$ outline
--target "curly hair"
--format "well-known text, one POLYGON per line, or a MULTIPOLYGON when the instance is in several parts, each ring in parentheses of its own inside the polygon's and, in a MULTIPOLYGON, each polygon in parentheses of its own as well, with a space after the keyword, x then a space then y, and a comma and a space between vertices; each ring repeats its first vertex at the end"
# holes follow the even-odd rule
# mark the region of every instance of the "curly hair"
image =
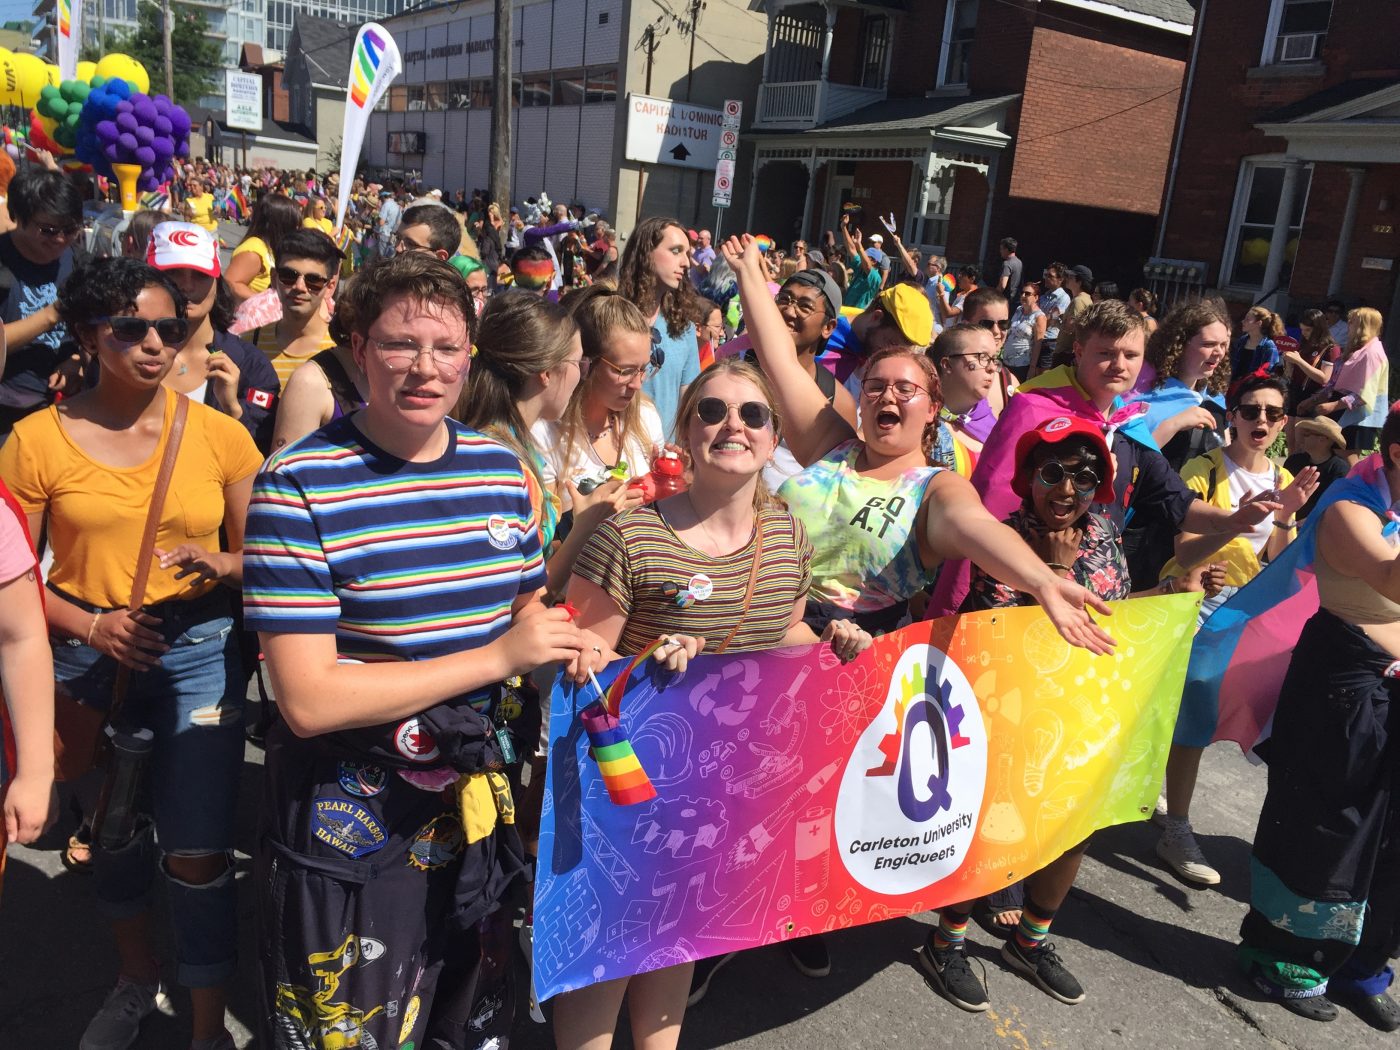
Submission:
MULTIPOLYGON (((1156 370, 1153 389, 1159 387, 1169 379, 1177 378, 1176 373, 1188 342, 1210 324, 1219 323, 1229 328, 1229 320, 1210 302, 1203 300, 1183 302, 1168 312, 1148 341, 1146 359, 1156 370)), ((1207 382, 1207 392, 1220 395, 1228 388, 1230 380, 1230 362, 1227 354, 1207 382)))
POLYGON ((636 304, 648 318, 658 310, 665 321, 668 334, 674 338, 683 334, 695 310, 691 300, 696 296, 689 279, 683 279, 675 290, 662 286, 651 267, 651 254, 660 244, 667 228, 675 228, 685 235, 685 228, 676 218, 652 217, 643 220, 634 230, 620 259, 618 275, 618 289, 624 297, 636 304))
POLYGON ((106 318, 135 310, 138 295, 147 288, 158 288, 168 293, 175 305, 175 316, 184 318, 186 310, 186 298, 164 273, 139 260, 123 256, 92 259, 88 264, 75 270, 64 283, 58 294, 57 309, 64 322, 78 329, 90 329, 106 318))

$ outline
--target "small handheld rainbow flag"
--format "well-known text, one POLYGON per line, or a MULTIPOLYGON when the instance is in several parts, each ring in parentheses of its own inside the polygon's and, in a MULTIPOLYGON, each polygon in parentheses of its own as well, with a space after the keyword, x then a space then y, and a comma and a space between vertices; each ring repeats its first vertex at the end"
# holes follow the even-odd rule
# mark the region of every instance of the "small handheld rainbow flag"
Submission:
POLYGON ((235 185, 229 191, 227 197, 227 209, 230 218, 236 220, 247 219, 252 212, 246 196, 240 186, 235 185))
POLYGON ((615 805, 630 805, 650 800, 657 794, 639 760, 621 723, 620 710, 621 699, 632 672, 666 642, 666 638, 660 638, 636 655, 618 675, 605 693, 593 679, 601 698, 579 714, 590 740, 590 753, 597 763, 610 799, 615 805))
POLYGON ((765 253, 771 250, 775 247, 775 242, 771 237, 765 234, 760 234, 753 237, 760 251, 765 253))
POLYGON ((954 277, 947 273, 943 273, 939 279, 943 287, 946 294, 951 296, 955 293, 956 287, 956 281, 954 277))

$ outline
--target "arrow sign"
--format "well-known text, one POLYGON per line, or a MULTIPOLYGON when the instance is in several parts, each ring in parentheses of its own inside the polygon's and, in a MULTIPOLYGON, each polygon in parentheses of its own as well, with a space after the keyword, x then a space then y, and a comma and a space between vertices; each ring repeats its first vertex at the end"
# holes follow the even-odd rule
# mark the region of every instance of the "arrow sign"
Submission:
POLYGON ((633 94, 628 96, 628 117, 625 159, 652 164, 672 165, 707 171, 714 170, 724 115, 719 109, 702 107, 669 99, 633 94))
POLYGON ((677 145, 668 151, 670 156, 679 162, 683 162, 692 155, 683 143, 682 143, 677 145))

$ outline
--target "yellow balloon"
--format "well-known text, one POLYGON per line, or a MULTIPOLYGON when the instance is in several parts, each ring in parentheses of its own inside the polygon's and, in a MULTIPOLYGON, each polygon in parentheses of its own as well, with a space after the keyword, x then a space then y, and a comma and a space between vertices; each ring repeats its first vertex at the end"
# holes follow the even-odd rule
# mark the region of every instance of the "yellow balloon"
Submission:
POLYGON ((0 105, 16 104, 16 76, 13 62, 14 54, 7 49, 0 48, 0 105))
POLYGON ((61 82, 61 72, 56 64, 49 63, 44 65, 49 85, 57 87, 61 82))
POLYGON ((89 82, 96 73, 97 64, 90 61, 79 61, 76 67, 75 79, 84 83, 89 82))
POLYGON ((115 77, 125 80, 138 92, 149 93, 150 81, 148 73, 141 64, 125 54, 114 53, 104 56, 96 65, 94 74, 106 77, 115 77))
POLYGON ((20 52, 12 54, 11 63, 15 74, 16 86, 12 101, 27 109, 32 108, 38 101, 42 87, 49 84, 48 74, 44 62, 35 55, 20 52))

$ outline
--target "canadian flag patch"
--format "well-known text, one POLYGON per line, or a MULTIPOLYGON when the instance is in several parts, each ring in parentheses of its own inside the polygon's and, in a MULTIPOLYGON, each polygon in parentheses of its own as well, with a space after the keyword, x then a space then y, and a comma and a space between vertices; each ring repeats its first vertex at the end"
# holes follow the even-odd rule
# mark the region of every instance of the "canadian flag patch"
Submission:
POLYGON ((268 409, 272 407, 275 397, 271 392, 254 388, 250 388, 246 396, 246 400, 251 404, 257 407, 268 409))

